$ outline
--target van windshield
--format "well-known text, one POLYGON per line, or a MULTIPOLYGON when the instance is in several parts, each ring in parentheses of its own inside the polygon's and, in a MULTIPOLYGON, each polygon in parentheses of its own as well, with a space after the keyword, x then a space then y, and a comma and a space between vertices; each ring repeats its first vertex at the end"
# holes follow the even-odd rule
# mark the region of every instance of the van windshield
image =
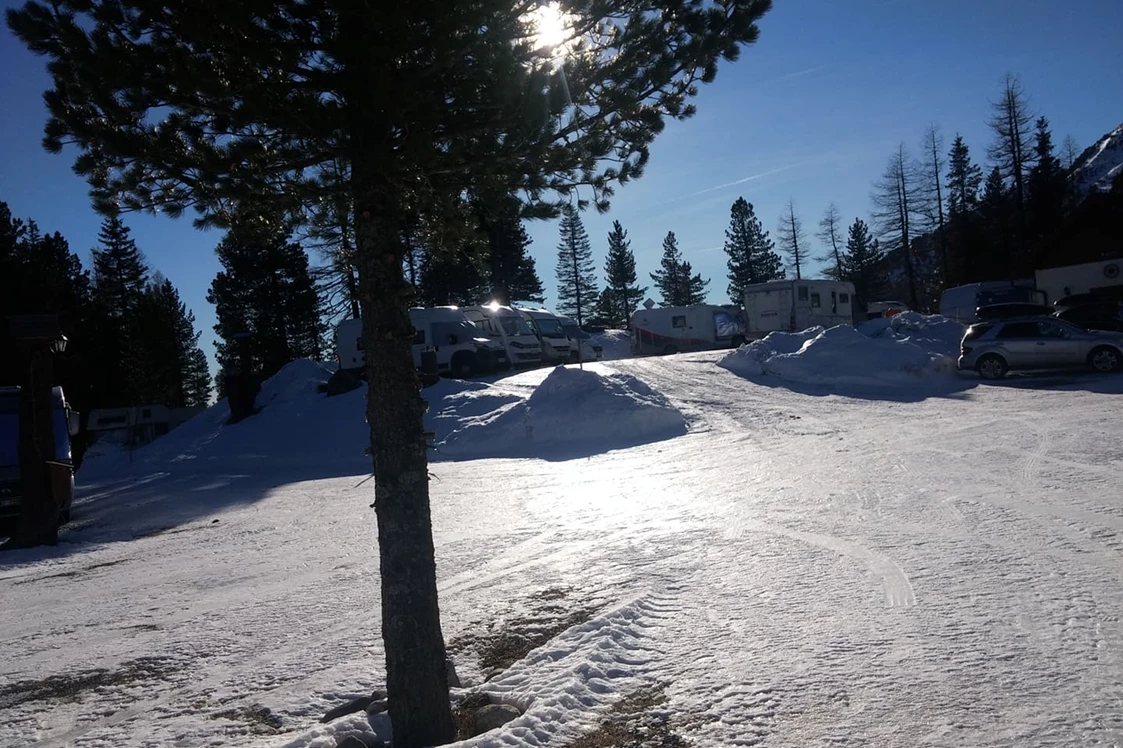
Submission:
POLYGON ((563 326, 564 331, 566 336, 572 340, 583 340, 591 338, 591 335, 582 330, 575 324, 568 324, 563 326))
POLYGON ((558 319, 537 319, 534 321, 544 337, 551 338, 566 338, 566 333, 558 319))
POLYGON ((506 314, 498 316, 496 320, 502 328, 506 336, 534 335, 525 319, 519 315, 506 314))

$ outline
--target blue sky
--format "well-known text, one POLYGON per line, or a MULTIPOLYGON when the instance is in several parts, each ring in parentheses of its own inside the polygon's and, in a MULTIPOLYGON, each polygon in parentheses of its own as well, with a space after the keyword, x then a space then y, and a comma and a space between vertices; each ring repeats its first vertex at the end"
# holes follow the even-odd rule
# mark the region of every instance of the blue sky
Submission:
MULTIPOLYGON (((722 67, 715 83, 702 89, 695 118, 668 126, 655 145, 645 177, 618 190, 609 214, 584 213, 599 271, 613 219, 628 229, 644 286, 660 259, 663 236, 673 230, 686 257, 710 282, 710 300, 726 301, 725 257, 721 250, 731 203, 740 195, 752 202, 766 229, 773 233, 789 197, 810 235, 829 202, 838 204, 845 224, 869 214, 869 192, 899 141, 915 150, 929 122, 939 125, 948 141, 959 131, 980 162, 991 139, 985 123, 1006 71, 1020 74, 1034 112, 1049 117, 1057 144, 1071 134, 1082 149, 1123 121, 1123 16, 1117 0, 1073 0, 1064 4, 1007 0, 946 0, 940 4, 915 0, 779 0, 761 22, 760 41, 744 50, 738 63, 722 67)), ((40 144, 45 113, 40 94, 50 85, 43 61, 29 54, 5 28, 0 31, 0 195, 16 216, 35 219, 43 230, 61 232, 87 263, 100 221, 89 207, 85 184, 70 171, 71 157, 46 154, 40 144)), ((193 230, 189 220, 137 215, 126 218, 150 263, 175 283, 203 329, 206 353, 213 356, 213 310, 204 297, 218 266, 213 250, 221 235, 193 230)), ((531 223, 532 249, 552 306, 557 239, 556 222, 531 223)))

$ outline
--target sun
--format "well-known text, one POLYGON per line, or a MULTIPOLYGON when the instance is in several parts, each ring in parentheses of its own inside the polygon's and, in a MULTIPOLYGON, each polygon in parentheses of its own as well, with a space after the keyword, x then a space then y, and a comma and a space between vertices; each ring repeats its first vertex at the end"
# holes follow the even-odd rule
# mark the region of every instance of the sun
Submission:
POLYGON ((553 54, 564 54, 564 46, 570 41, 572 16, 564 12, 558 2, 551 2, 540 5, 534 10, 527 14, 526 19, 533 36, 535 49, 545 50, 553 54))

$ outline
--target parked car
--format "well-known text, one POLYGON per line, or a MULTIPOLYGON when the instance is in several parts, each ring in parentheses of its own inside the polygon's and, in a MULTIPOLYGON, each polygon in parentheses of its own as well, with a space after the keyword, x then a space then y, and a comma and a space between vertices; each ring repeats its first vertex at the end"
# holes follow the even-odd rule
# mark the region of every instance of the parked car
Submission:
POLYGON ((1108 302, 1085 304, 1071 307, 1054 313, 1055 317, 1086 329, 1117 332, 1123 332, 1123 304, 1108 302))
MULTIPOLYGON (((20 430, 20 386, 5 386, 0 388, 0 537, 10 537, 18 527, 23 509, 23 490, 19 450, 20 430)), ((77 434, 79 429, 79 414, 71 409, 61 387, 52 387, 52 426, 55 448, 48 464, 49 481, 59 507, 59 525, 69 522, 74 492, 73 465, 71 451, 71 437, 77 434)))
POLYGON ((1012 370, 1039 370, 1087 366, 1099 372, 1117 372, 1123 364, 1123 334, 1088 330, 1053 317, 1028 317, 970 325, 961 343, 961 354, 958 360, 958 369, 977 371, 984 379, 999 379, 1012 370))
POLYGON ((1014 318, 1014 317, 1043 316, 1051 314, 1053 310, 1046 305, 1026 302, 1011 302, 994 304, 978 307, 975 311, 976 318, 981 321, 1014 318))

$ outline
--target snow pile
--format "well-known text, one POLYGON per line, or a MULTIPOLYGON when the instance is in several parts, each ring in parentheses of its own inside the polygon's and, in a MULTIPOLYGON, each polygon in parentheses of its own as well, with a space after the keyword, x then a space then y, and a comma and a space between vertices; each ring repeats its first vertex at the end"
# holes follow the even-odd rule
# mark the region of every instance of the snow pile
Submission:
POLYGON ((232 464, 240 468, 351 465, 360 473, 370 462, 364 455, 364 446, 368 443, 365 419, 365 387, 330 399, 317 390, 333 373, 323 365, 306 359, 291 362, 264 383, 255 400, 257 413, 236 424, 229 424, 230 411, 226 399, 222 400, 151 443, 133 450, 109 450, 89 454, 80 471, 83 478, 112 474, 127 469, 160 469, 177 468, 205 470, 210 466, 232 464))
POLYGON ((438 443, 438 454, 454 458, 529 456, 564 458, 580 454, 587 455, 668 438, 684 433, 687 425, 682 414, 663 396, 633 376, 617 373, 600 373, 587 369, 557 367, 536 387, 525 401, 510 404, 493 411, 462 419, 462 426, 438 443))
POLYGON ((912 315, 894 326, 890 321, 860 331, 850 326, 839 326, 824 330, 818 327, 798 333, 772 333, 761 340, 754 341, 728 354, 719 361, 719 365, 739 375, 749 377, 768 375, 803 384, 863 386, 881 386, 913 383, 954 373, 954 362, 947 353, 952 331, 942 318, 925 318, 921 315, 912 315))
POLYGON ((603 350, 602 360, 613 360, 630 358, 633 356, 631 346, 631 336, 629 330, 618 330, 610 329, 594 335, 592 339, 593 344, 602 346, 603 350))
POLYGON ((926 315, 916 312, 909 311, 887 318, 880 318, 865 322, 858 327, 859 331, 869 337, 906 341, 930 351, 948 356, 957 356, 966 327, 957 321, 938 315, 926 315))
POLYGON ((1085 194, 1092 192, 1109 192, 1116 177, 1123 173, 1123 123, 1111 132, 1104 136, 1084 152, 1077 161, 1072 176, 1080 193, 1085 194))

